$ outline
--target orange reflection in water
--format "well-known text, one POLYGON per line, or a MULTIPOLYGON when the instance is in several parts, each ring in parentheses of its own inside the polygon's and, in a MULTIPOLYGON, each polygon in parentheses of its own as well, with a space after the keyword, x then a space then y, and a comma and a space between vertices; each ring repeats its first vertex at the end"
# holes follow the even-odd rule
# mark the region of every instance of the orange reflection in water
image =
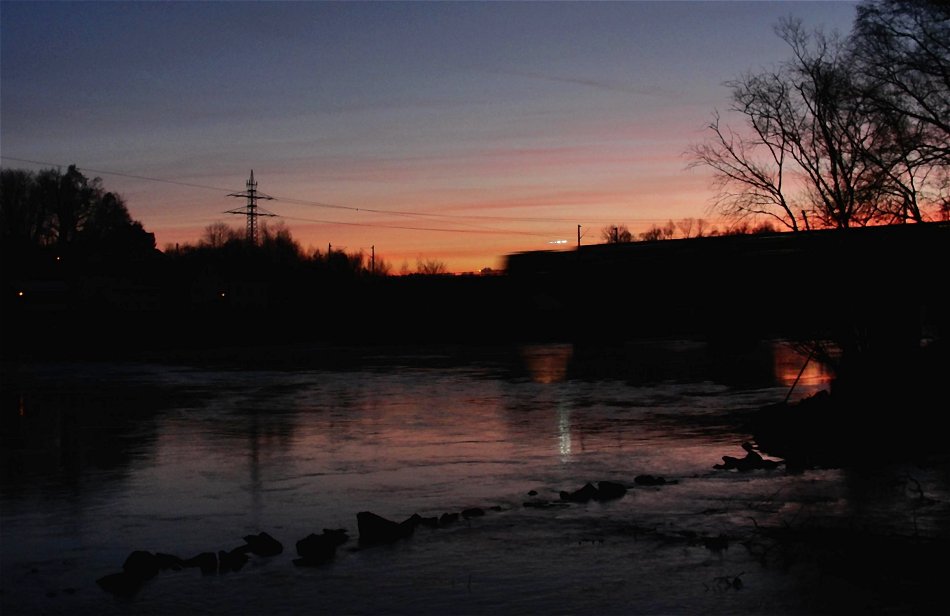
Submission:
POLYGON ((533 381, 540 383, 554 383, 563 381, 566 377, 568 364, 573 354, 573 344, 547 344, 545 345, 527 345, 521 348, 522 357, 533 381))
POLYGON ((773 350, 774 373, 777 384, 790 387, 798 381, 797 387, 812 389, 823 389, 831 383, 834 375, 830 369, 813 357, 809 359, 807 354, 803 354, 788 344, 776 344, 773 350))

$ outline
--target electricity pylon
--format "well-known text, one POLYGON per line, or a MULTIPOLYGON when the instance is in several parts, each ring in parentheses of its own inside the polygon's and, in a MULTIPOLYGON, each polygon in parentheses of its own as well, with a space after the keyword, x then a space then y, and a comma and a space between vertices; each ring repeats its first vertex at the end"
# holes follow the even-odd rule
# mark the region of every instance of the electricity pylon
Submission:
POLYGON ((246 241, 251 245, 257 245, 258 235, 258 231, 257 218, 261 216, 274 217, 278 215, 258 207, 257 200, 272 200, 274 198, 257 191, 257 183, 254 179, 253 169, 251 170, 249 178, 246 183, 246 190, 241 193, 232 193, 227 196, 234 197, 244 197, 248 200, 244 208, 237 208, 224 212, 231 214, 240 214, 246 216, 246 241))

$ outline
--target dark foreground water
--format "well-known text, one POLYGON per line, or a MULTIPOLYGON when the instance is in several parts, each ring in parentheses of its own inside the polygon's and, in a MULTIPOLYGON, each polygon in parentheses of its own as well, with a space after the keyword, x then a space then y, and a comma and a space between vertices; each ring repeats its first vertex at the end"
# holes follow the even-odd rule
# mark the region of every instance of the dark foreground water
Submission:
MULTIPOLYGON (((950 492, 946 464, 912 464, 854 471, 824 469, 789 475, 782 467, 745 473, 713 469, 723 455, 742 456, 743 421, 754 408, 784 399, 804 360, 780 343, 746 351, 714 351, 694 342, 627 346, 604 354, 558 345, 494 349, 439 349, 353 355, 336 365, 331 350, 295 350, 292 362, 273 349, 268 356, 173 364, 32 364, 6 367, 3 382, 3 469, 0 505, 1 614, 512 614, 516 613, 727 614, 901 613, 931 609, 944 594, 901 569, 900 559, 916 560, 948 536, 950 492), (238 572, 203 576, 197 568, 161 572, 131 598, 114 597, 97 586, 96 579, 119 570, 132 549, 188 556, 238 547, 244 535, 266 531, 285 544, 282 555, 254 557, 238 572), (356 512, 368 510, 399 522, 413 514, 437 516, 475 507, 487 513, 436 529, 419 527, 412 537, 384 546, 359 548, 356 512), (294 567, 295 541, 325 528, 344 528, 350 536, 331 563, 315 568, 294 567), (624 498, 605 502, 561 503, 558 495, 605 479, 630 487, 624 498), (640 486, 633 481, 640 474, 663 476, 667 486, 640 486), (548 502, 549 507, 525 507, 524 502, 548 502)), ((827 387, 827 376, 811 364, 792 393, 793 400, 827 387)))

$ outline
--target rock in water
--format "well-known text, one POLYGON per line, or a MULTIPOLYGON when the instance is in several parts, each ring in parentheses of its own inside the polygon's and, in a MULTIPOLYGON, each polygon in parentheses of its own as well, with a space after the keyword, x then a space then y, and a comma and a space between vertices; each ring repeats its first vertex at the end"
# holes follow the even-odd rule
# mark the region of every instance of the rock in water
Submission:
POLYGON ((247 544, 246 550, 258 556, 274 556, 282 553, 283 549, 282 544, 266 532, 260 532, 259 534, 245 536, 244 539, 247 544))
POLYGON ((369 545, 391 543, 399 539, 410 536, 414 529, 414 524, 409 520, 401 524, 367 511, 357 513, 360 544, 369 545))
POLYGON ((560 491, 560 496, 561 500, 578 503, 585 503, 593 499, 597 499, 598 495, 597 488, 590 483, 588 483, 581 488, 573 492, 560 491))
POLYGON ((205 552, 183 561, 182 564, 185 567, 199 567, 203 575, 212 575, 217 573, 218 567, 218 560, 216 555, 211 552, 205 552))
POLYGON ((617 499, 621 498, 626 494, 627 488, 623 485, 619 483, 608 481, 601 481, 598 483, 596 499, 602 501, 617 499))
POLYGON ((137 550, 132 552, 127 558, 122 566, 125 573, 138 578, 144 581, 153 577, 159 572, 159 564, 154 554, 146 551, 137 550))
POLYGON ((348 537, 344 529, 323 529, 322 535, 311 534, 296 543, 296 549, 300 558, 294 559, 294 564, 298 566, 316 566, 326 563, 334 557, 337 547, 347 541, 348 537))
POLYGON ((218 573, 237 572, 247 563, 248 559, 242 548, 237 548, 229 552, 221 551, 218 552, 218 573))

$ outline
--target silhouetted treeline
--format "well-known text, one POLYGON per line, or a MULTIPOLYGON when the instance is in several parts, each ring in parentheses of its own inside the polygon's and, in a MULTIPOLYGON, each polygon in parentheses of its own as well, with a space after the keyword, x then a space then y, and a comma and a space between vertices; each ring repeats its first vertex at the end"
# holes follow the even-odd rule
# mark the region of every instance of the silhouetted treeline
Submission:
POLYGON ((121 197, 103 190, 99 179, 89 180, 73 166, 65 174, 53 169, 37 173, 4 169, 0 208, 2 223, 2 338, 4 357, 146 353, 162 349, 260 345, 318 341, 346 343, 400 343, 512 335, 496 325, 501 323, 505 298, 502 277, 454 276, 445 274, 445 264, 435 259, 419 262, 414 273, 405 265, 401 276, 390 276, 391 267, 383 258, 358 252, 303 250, 284 225, 261 225, 259 242, 254 245, 222 223, 210 224, 198 243, 155 250, 153 236, 131 219, 121 197))
POLYGON ((132 219, 123 200, 119 195, 103 190, 101 178, 89 179, 72 164, 65 173, 57 169, 47 169, 37 173, 18 169, 1 169, 0 174, 0 238, 5 249, 15 252, 54 247, 86 255, 147 253, 155 248, 154 236, 146 232, 138 221, 132 219))
POLYGON ((637 241, 651 241, 675 239, 684 239, 704 237, 715 237, 723 235, 740 235, 774 233, 779 231, 769 220, 762 220, 754 222, 748 220, 735 220, 728 226, 722 229, 710 224, 703 218, 687 217, 676 221, 670 220, 663 225, 654 224, 644 231, 638 234, 631 232, 626 225, 622 224, 604 226, 601 231, 601 238, 606 243, 627 243, 637 241))
POLYGON ((296 342, 381 343, 529 341, 546 340, 608 344, 661 336, 697 336, 732 343, 776 336, 834 340, 845 348, 917 346, 924 337, 945 335, 948 307, 942 295, 945 264, 950 261, 947 224, 922 224, 793 234, 756 234, 586 246, 574 251, 536 252, 510 256, 505 276, 441 276, 438 262, 420 264, 417 275, 390 276, 388 264, 358 252, 303 250, 286 228, 263 226, 256 246, 222 224, 210 225, 199 243, 156 251, 152 235, 131 219, 121 199, 71 167, 66 173, 3 171, 2 341, 5 356, 145 352, 164 349, 283 344, 296 342))
MULTIPOLYGON (((210 225, 199 243, 156 251, 152 237, 130 218, 121 199, 72 168, 64 174, 53 171, 34 174, 5 170, 0 212, 3 220, 3 354, 88 354, 112 349, 131 352, 177 348, 325 341, 343 343, 491 342, 548 340, 617 343, 640 338, 687 335, 732 342, 775 336, 834 340, 844 345, 918 344, 928 328, 946 328, 947 304, 940 299, 948 256, 947 224, 923 224, 808 233, 741 235, 586 246, 574 251, 536 252, 510 256, 505 276, 388 275, 389 265, 360 253, 304 251, 284 226, 262 227, 257 246, 220 224, 210 225)), ((420 272, 439 272, 439 262, 419 266, 420 272)))

